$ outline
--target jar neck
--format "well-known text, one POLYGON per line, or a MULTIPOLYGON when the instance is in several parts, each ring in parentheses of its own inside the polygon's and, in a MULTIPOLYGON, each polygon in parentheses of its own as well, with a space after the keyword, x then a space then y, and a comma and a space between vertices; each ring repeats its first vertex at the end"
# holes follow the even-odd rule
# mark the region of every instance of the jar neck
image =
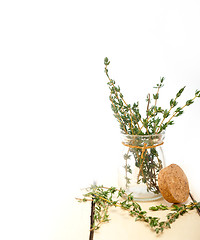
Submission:
POLYGON ((139 146, 143 147, 144 145, 146 146, 150 146, 159 145, 163 144, 163 141, 165 137, 165 132, 162 132, 162 133, 150 135, 130 135, 122 133, 121 135, 122 137, 122 141, 124 145, 139 146))

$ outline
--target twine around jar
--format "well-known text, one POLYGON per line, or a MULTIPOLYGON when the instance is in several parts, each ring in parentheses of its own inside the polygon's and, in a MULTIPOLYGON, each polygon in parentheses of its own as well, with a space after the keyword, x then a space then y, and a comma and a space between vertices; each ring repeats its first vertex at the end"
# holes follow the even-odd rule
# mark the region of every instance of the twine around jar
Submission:
POLYGON ((148 146, 146 145, 148 144, 144 143, 144 146, 140 147, 142 146, 136 146, 125 144, 123 141, 122 143, 123 145, 130 148, 137 148, 142 149, 141 159, 142 157, 143 159, 143 155, 146 149, 153 148, 160 146, 164 144, 164 142, 161 143, 156 145, 148 146))

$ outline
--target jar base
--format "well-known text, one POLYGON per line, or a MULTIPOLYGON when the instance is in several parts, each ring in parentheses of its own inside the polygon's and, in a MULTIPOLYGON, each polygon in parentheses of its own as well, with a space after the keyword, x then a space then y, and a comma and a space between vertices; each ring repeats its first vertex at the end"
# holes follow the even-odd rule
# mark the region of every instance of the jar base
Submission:
POLYGON ((126 189, 126 193, 128 194, 132 193, 135 201, 153 201, 163 198, 161 194, 159 193, 160 194, 155 194, 151 192, 148 192, 146 186, 147 185, 141 184, 136 184, 138 185, 131 186, 126 189))

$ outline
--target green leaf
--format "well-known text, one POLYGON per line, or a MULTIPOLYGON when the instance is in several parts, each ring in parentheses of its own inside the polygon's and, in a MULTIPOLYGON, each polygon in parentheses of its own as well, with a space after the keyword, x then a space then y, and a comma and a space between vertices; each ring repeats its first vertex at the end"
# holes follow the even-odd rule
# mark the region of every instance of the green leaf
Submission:
POLYGON ((104 63, 106 66, 110 64, 110 62, 106 56, 104 59, 104 63))
POLYGON ((143 215, 147 213, 146 211, 141 211, 140 214, 143 215))
POLYGON ((157 93, 158 94, 153 94, 153 98, 156 100, 159 98, 159 94, 157 93))
POLYGON ((149 208, 149 210, 156 211, 159 209, 155 206, 156 207, 153 206, 149 208))
POLYGON ((196 90, 195 95, 196 97, 200 97, 200 90, 196 90))
POLYGON ((176 98, 180 97, 185 88, 185 85, 184 87, 180 89, 178 93, 176 94, 176 98))
POLYGON ((164 109, 163 117, 166 118, 168 117, 170 113, 169 112, 167 109, 165 111, 164 109))
POLYGON ((173 207, 172 211, 179 210, 179 207, 177 205, 173 205, 173 207))
POLYGON ((172 108, 176 106, 178 104, 177 101, 176 101, 173 99, 171 99, 170 102, 170 107, 172 108))
POLYGON ((167 228, 171 228, 171 226, 169 222, 166 222, 166 226, 167 228))
POLYGON ((162 84, 165 78, 163 76, 160 81, 162 84))
POLYGON ((180 111, 174 116, 177 117, 183 114, 183 111, 180 111))
POLYGON ((187 101, 186 100, 186 104, 187 106, 191 105, 194 101, 191 99, 187 101))
POLYGON ((178 107, 175 111, 175 112, 179 112, 181 109, 181 107, 178 107))
POLYGON ((169 120, 168 125, 173 125, 174 123, 174 121, 170 121, 169 120))
POLYGON ((120 98, 123 98, 123 94, 121 93, 119 94, 120 98))

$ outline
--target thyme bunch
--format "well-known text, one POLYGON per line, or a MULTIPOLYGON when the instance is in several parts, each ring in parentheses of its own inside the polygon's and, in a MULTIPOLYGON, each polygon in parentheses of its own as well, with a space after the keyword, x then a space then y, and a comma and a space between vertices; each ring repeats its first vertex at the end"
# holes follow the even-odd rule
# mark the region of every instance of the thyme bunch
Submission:
POLYGON ((184 108, 193 104, 195 99, 200 97, 200 90, 196 90, 193 98, 186 101, 184 105, 179 107, 175 108, 178 104, 178 99, 182 94, 185 88, 185 86, 179 90, 174 98, 170 99, 169 104, 169 109, 164 109, 158 105, 158 101, 160 94, 160 90, 164 85, 164 77, 161 78, 159 83, 154 87, 156 89, 156 93, 153 94, 153 99, 150 98, 150 94, 148 94, 146 99, 148 104, 146 117, 142 118, 139 108, 139 103, 127 104, 119 86, 116 86, 115 80, 111 79, 108 72, 108 67, 110 63, 107 57, 104 59, 105 71, 106 75, 108 79, 107 83, 110 90, 110 94, 109 98, 111 102, 111 107, 114 113, 115 118, 117 119, 120 124, 120 129, 127 134, 136 135, 150 135, 160 133, 164 130, 169 126, 174 124, 174 118, 181 116, 184 112, 184 108), (150 107, 150 103, 153 103, 150 107))
MULTIPOLYGON (((108 69, 110 62, 107 57, 104 60, 105 69, 105 73, 108 79, 107 83, 109 87, 110 93, 109 98, 111 102, 111 108, 114 114, 114 116, 120 124, 120 128, 125 135, 150 135, 159 134, 164 132, 166 128, 174 124, 174 119, 180 116, 184 113, 184 109, 194 103, 195 99, 200 97, 200 90, 196 90, 193 98, 187 100, 183 106, 179 106, 178 101, 185 89, 185 86, 180 89, 173 98, 170 99, 168 109, 164 109, 160 106, 158 101, 160 96, 160 91, 164 86, 165 77, 160 78, 160 82, 153 88, 156 90, 152 97, 148 94, 146 99, 147 103, 146 116, 144 117, 141 116, 138 102, 131 104, 126 102, 119 86, 117 86, 115 80, 111 79, 108 69)), ((127 151, 124 155, 125 164, 124 166, 125 170, 125 174, 126 188, 130 185, 131 181, 132 170, 129 163, 132 154, 135 160, 135 165, 139 170, 137 182, 139 184, 140 182, 145 183, 147 187, 147 191, 150 191, 158 195, 159 191, 157 184, 157 178, 159 171, 163 168, 161 159, 159 157, 158 152, 155 147, 148 151, 146 149, 143 154, 141 149, 133 149, 129 147, 127 151)), ((133 143, 130 139, 129 145, 137 144, 135 142, 133 143)))
POLYGON ((146 211, 142 210, 141 206, 135 201, 134 202, 134 198, 133 193, 127 194, 125 190, 121 188, 119 189, 112 187, 108 188, 103 186, 94 186, 94 185, 87 189, 87 193, 83 195, 83 198, 76 198, 80 202, 85 202, 92 201, 95 205, 94 213, 93 218, 94 220, 92 225, 90 231, 98 230, 102 224, 110 221, 108 209, 111 207, 118 207, 129 212, 129 215, 135 218, 135 221, 141 221, 145 223, 157 234, 162 232, 166 229, 171 228, 171 224, 175 222, 178 218, 186 213, 190 210, 200 207, 200 202, 194 202, 187 205, 182 205, 180 206, 174 205, 171 207, 166 206, 162 204, 155 206, 150 207, 149 210, 152 211, 166 210, 170 211, 166 216, 166 220, 162 220, 158 217, 153 217, 148 215, 146 211))

